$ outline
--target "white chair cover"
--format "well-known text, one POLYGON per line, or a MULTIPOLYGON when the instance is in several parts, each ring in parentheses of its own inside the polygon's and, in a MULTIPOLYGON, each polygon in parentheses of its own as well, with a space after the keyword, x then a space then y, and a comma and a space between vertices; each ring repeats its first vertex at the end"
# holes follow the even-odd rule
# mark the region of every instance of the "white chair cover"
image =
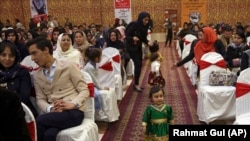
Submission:
POLYGON ((102 98, 101 97, 102 102, 103 106, 102 104, 103 110, 104 112, 107 117, 106 119, 99 119, 99 118, 95 120, 110 122, 117 121, 119 118, 120 114, 117 103, 117 96, 115 92, 115 89, 113 88, 108 89, 110 90, 100 90, 99 92, 102 98))
POLYGON ((250 37, 249 36, 245 39, 247 39, 247 45, 250 46, 250 37))
POLYGON ((235 124, 245 124, 249 125, 250 123, 250 108, 249 110, 250 104, 250 68, 246 68, 248 69, 243 70, 240 74, 237 80, 236 89, 236 119, 234 123, 235 124))
POLYGON ((150 46, 142 44, 142 58, 144 59, 149 57, 150 56, 150 52, 149 47, 150 46))
POLYGON ((182 55, 179 43, 179 40, 177 40, 176 43, 176 49, 178 53, 178 55, 181 59, 181 55, 182 55))
POLYGON ((190 62, 188 65, 188 74, 191 79, 192 85, 197 85, 197 77, 198 67, 194 59, 191 61, 190 62))
POLYGON ((83 75, 84 79, 88 86, 89 91, 90 89, 90 94, 91 100, 87 100, 87 104, 88 108, 86 108, 86 110, 84 112, 84 118, 91 119, 94 121, 95 119, 95 113, 94 98, 93 100, 94 94, 94 86, 91 76, 86 72, 82 70, 81 71, 83 75))
POLYGON ((25 119, 30 133, 32 141, 37 141, 37 131, 35 118, 33 114, 29 108, 23 103, 21 103, 23 109, 25 113, 25 119))
POLYGON ((95 141, 99 141, 99 134, 98 127, 95 122, 94 120, 95 110, 93 94, 94 91, 93 91, 94 87, 93 83, 90 76, 87 72, 81 71, 86 82, 88 84, 90 91, 90 97, 87 99, 86 104, 87 107, 84 113, 84 119, 82 123, 78 126, 66 129, 59 132, 57 136, 57 141, 95 141), (93 87, 93 88, 91 88, 89 87, 93 87))
MULTIPOLYGON (((28 70, 30 74, 31 78, 32 85, 34 84, 34 80, 33 76, 40 68, 33 60, 32 62, 31 55, 30 55, 28 56, 27 56, 24 58, 20 64, 20 65, 28 70)), ((39 113, 41 113, 41 111, 36 102, 36 99, 33 95, 32 97, 31 95, 30 100, 37 111, 39 113)))
POLYGON ((107 47, 102 50, 102 54, 105 56, 107 56, 111 57, 112 63, 114 69, 115 77, 114 75, 115 81, 115 91, 117 95, 117 99, 120 100, 122 100, 123 96, 123 87, 122 83, 121 68, 121 57, 118 49, 111 47, 107 47))
POLYGON ((134 68, 134 63, 132 59, 130 59, 125 69, 126 69, 127 76, 132 76, 133 78, 134 74, 134 70, 135 66, 134 68))
POLYGON ((114 68, 112 64, 112 59, 111 57, 104 54, 102 54, 102 57, 100 63, 97 63, 98 70, 97 74, 98 72, 97 78, 99 82, 102 86, 107 87, 115 88, 115 83, 114 74, 115 76, 114 68))
MULTIPOLYGON (((182 57, 183 60, 188 54, 189 54, 192 42, 196 39, 197 39, 197 37, 191 34, 186 35, 183 39, 184 43, 183 47, 184 46, 181 57, 182 57)), ((191 62, 190 60, 189 62, 185 63, 184 66, 185 68, 190 69, 188 67, 191 62)), ((189 72, 188 74, 190 74, 189 72)))
POLYGON ((32 85, 34 80, 33 79, 33 74, 37 72, 40 68, 33 60, 32 62, 31 55, 28 56, 26 56, 22 61, 20 64, 20 65, 28 70, 29 70, 31 77, 32 81, 32 85))
POLYGON ((204 54, 201 59, 201 61, 204 61, 210 63, 208 67, 203 69, 200 64, 200 80, 198 88, 198 100, 197 115, 199 116, 199 120, 204 122, 208 124, 209 123, 215 120, 232 119, 235 117, 235 87, 233 86, 209 86, 209 76, 212 71, 220 70, 224 70, 226 66, 222 56, 219 54, 215 52, 211 52, 204 54), (217 62, 220 62, 224 64, 224 68, 219 66, 217 66, 217 62))
MULTIPOLYGON (((113 63, 112 57, 105 51, 102 55, 102 59, 101 60, 99 64, 98 62, 98 73, 97 78, 99 82, 102 86, 107 87, 110 89, 108 90, 100 90, 99 92, 102 98, 102 105, 104 112, 104 113, 107 117, 107 119, 97 119, 95 120, 111 122, 118 120, 120 115, 117 103, 117 95, 115 89, 116 89, 115 80, 115 69, 113 63)), ((121 86, 122 88, 122 85, 121 86)))
MULTIPOLYGON (((122 79, 123 91, 125 87, 126 89, 127 85, 127 73, 123 65, 122 70, 124 72, 123 81, 122 79)), ((123 94, 123 96, 124 96, 124 95, 123 94)))

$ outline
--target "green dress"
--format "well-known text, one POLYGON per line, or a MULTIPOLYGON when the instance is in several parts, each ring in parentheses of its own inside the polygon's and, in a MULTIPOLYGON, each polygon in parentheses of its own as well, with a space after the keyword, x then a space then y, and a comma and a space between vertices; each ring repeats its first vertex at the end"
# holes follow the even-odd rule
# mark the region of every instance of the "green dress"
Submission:
POLYGON ((158 138, 159 137, 163 137, 168 135, 169 133, 169 125, 170 121, 174 119, 174 116, 173 111, 171 106, 164 104, 162 105, 157 107, 153 105, 148 106, 145 111, 143 116, 142 123, 145 127, 146 125, 146 135, 149 136, 158 138))

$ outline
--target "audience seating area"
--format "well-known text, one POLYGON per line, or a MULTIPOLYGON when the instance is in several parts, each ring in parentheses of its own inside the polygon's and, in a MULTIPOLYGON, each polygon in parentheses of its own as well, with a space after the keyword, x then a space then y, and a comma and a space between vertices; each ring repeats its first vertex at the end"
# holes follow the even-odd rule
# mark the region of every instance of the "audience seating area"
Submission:
MULTIPOLYGON (((200 67, 199 75, 197 78, 197 69, 196 71, 197 65, 193 61, 189 62, 188 61, 188 65, 184 66, 187 70, 187 74, 190 78, 194 86, 196 86, 197 90, 198 103, 197 104, 197 115, 200 121, 206 124, 233 124, 237 125, 242 124, 240 125, 250 124, 250 115, 249 104, 250 84, 249 79, 250 69, 243 70, 237 78, 237 82, 236 85, 230 86, 210 86, 209 82, 209 78, 212 71, 220 71, 218 70, 227 71, 230 73, 234 73, 234 71, 230 72, 226 67, 226 63, 221 55, 215 52, 210 52, 203 55, 201 59, 204 67, 200 67)), ((183 52, 179 46, 179 42, 177 39, 176 45, 176 49, 180 59, 183 59, 185 55, 189 53, 185 47, 187 47, 184 40, 184 47, 183 52)))

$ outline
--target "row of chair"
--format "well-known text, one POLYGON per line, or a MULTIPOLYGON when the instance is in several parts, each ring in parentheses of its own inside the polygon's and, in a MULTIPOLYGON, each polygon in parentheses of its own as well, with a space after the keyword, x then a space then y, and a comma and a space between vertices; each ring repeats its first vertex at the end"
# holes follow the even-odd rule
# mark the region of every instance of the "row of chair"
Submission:
MULTIPOLYGON (((98 127, 96 123, 95 122, 95 114, 94 97, 93 99, 94 93, 94 86, 91 78, 89 74, 83 71, 82 72, 83 76, 85 79, 88 86, 88 88, 90 92, 90 96, 86 102, 86 106, 87 106, 86 110, 84 114, 84 119, 80 125, 60 131, 57 136, 57 141, 99 141, 99 136, 98 127)), ((30 133, 32 140, 33 141, 37 141, 37 136, 36 121, 30 109, 23 103, 22 102, 22 106, 23 108, 25 113, 25 117, 30 133)))
MULTIPOLYGON (((90 96, 86 103, 87 108, 85 112, 85 117, 82 123, 78 126, 63 130, 59 133, 57 137, 57 141, 89 141, 87 140, 99 141, 99 137, 98 128, 95 122, 96 120, 108 122, 112 122, 118 120, 120 115, 117 103, 117 100, 121 100, 123 97, 123 88, 121 74, 121 57, 119 52, 116 48, 109 47, 102 50, 102 58, 101 62, 97 64, 98 68, 98 79, 100 83, 105 87, 109 87, 109 90, 99 90, 103 106, 104 112, 107 117, 106 119, 101 119, 96 117, 95 111, 94 100, 94 85, 92 80, 90 76, 87 72, 81 70, 81 71, 90 91, 90 96)), ((35 119, 31 112, 30 113, 28 107, 23 104, 23 108, 25 109, 27 122, 31 132, 32 137, 32 141, 36 141, 36 132, 35 119)), ((133 72, 133 62, 129 61, 131 62, 127 65, 130 67, 130 72, 133 72)))
MULTIPOLYGON (((232 119, 234 120, 233 124, 250 124, 250 111, 248 107, 250 106, 250 72, 250 68, 242 71, 238 77, 237 81, 235 86, 209 86, 209 76, 212 71, 226 70, 226 63, 221 55, 215 52, 210 52, 202 55, 201 62, 207 67, 200 67, 200 72, 199 81, 197 78, 197 65, 192 61, 188 62, 183 66, 187 69, 187 73, 190 77, 193 85, 198 85, 198 96, 197 113, 199 120, 204 122, 207 124, 217 120, 223 120, 232 119), (221 65, 223 59, 225 65, 221 65)), ((184 38, 184 47, 182 53, 178 41, 176 47, 179 57, 183 59, 189 54, 190 49, 192 41, 196 39, 193 35, 186 35, 184 38)))
POLYGON ((208 67, 204 68, 200 67, 200 78, 198 90, 198 103, 197 112, 200 121, 204 121, 206 123, 210 123, 216 120, 221 120, 234 119, 233 124, 250 124, 250 109, 249 111, 250 102, 249 104, 250 98, 250 68, 242 71, 237 79, 236 86, 209 86, 208 81, 210 73, 215 70, 225 70, 226 65, 222 66, 219 62, 224 61, 223 57, 219 54, 215 52, 210 52, 203 55, 201 59, 204 63, 209 63, 208 67))

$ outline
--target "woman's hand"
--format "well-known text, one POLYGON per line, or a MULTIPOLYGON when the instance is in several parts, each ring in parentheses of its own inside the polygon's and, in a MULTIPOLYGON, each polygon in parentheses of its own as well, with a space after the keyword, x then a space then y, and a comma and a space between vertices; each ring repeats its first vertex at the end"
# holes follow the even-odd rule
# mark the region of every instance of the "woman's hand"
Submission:
POLYGON ((171 68, 172 69, 178 68, 177 67, 177 63, 174 63, 171 68))

